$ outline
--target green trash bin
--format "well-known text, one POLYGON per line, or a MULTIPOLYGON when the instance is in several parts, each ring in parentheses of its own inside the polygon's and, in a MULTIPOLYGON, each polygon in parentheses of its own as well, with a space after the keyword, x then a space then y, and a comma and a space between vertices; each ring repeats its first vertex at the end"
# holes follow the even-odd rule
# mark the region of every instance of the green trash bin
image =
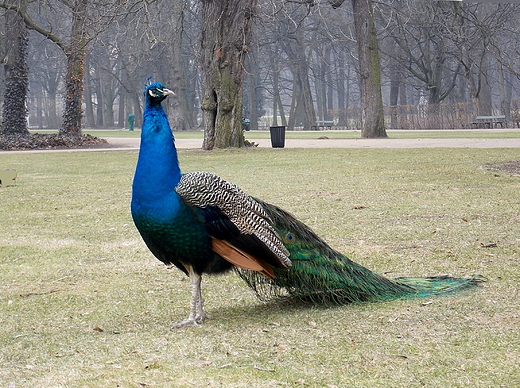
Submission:
POLYGON ((271 143, 273 148, 284 148, 285 144, 285 126, 272 126, 271 128, 270 126, 270 131, 271 143))

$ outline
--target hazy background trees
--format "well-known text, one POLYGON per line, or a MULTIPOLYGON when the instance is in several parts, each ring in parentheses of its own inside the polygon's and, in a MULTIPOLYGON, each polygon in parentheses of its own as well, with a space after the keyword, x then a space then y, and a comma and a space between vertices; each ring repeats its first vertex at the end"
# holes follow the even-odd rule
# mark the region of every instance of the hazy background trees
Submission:
POLYGON ((205 127, 203 149, 209 150, 214 148, 237 147, 244 147, 244 138, 242 128, 243 111, 242 106, 242 89, 245 58, 250 50, 251 28, 256 12, 257 0, 202 0, 202 35, 201 39, 203 79, 203 94, 201 102, 205 127))
MULTIPOLYGON (((510 120, 512 91, 518 99, 519 75, 518 21, 520 5, 504 3, 498 4, 480 4, 460 2, 398 0, 380 7, 380 24, 387 26, 381 31, 382 48, 387 66, 391 85, 389 105, 396 107, 400 95, 399 104, 404 106, 419 103, 424 114, 414 121, 414 125, 436 128, 467 127, 473 116, 481 115, 504 114, 510 120)), ((393 126, 406 126, 406 108, 392 110, 393 126), (402 121, 398 124, 397 116, 402 121)))
MULTIPOLYGON (((202 114, 204 50, 201 44, 202 18, 202 2, 197 0, 124 1, 109 9, 85 0, 66 3, 90 6, 81 41, 73 42, 71 32, 77 11, 68 9, 62 1, 48 0, 44 2, 28 2, 27 16, 62 42, 50 41, 43 32, 29 31, 28 62, 29 97, 26 104, 29 128, 62 128, 79 123, 63 123, 62 111, 67 101, 67 64, 85 47, 82 86, 71 89, 82 93, 82 125, 86 128, 126 128, 129 113, 135 114, 137 127, 141 116, 141 94, 148 77, 162 82, 177 93, 169 100, 167 107, 174 130, 202 129, 209 116, 202 114)), ((505 114, 510 119, 519 119, 520 79, 520 5, 504 3, 480 3, 404 0, 386 0, 372 4, 381 65, 380 73, 385 125, 389 128, 468 128, 475 115, 505 114)), ((319 120, 333 120, 338 128, 362 129, 361 75, 366 71, 366 66, 359 68, 360 58, 355 34, 352 1, 346 1, 336 10, 326 1, 291 1, 259 0, 251 27, 252 35, 241 48, 246 55, 243 65, 243 108, 233 114, 233 128, 237 127, 241 117, 249 118, 253 129, 285 124, 290 129, 308 129, 319 120)), ((10 19, 2 18, 4 24, 2 42, 4 57, 10 50, 7 25, 10 19)), ((2 97, 8 85, 2 81, 2 97)))
MULTIPOLYGON (((3 59, 5 75, 5 93, 13 97, 5 100, 3 106, 2 126, 6 133, 16 133, 29 134, 26 118, 27 112, 26 104, 28 87, 28 32, 22 17, 17 11, 8 8, 5 12, 5 28, 4 33, 5 49, 3 59)), ((25 8, 23 1, 17 0, 13 0, 8 3, 13 4, 19 7, 25 8)))
MULTIPOLYGON (((62 81, 64 88, 63 111, 60 134, 70 138, 81 137, 84 83, 88 77, 85 73, 85 61, 89 43, 110 26, 111 22, 127 14, 132 7, 133 2, 124 0, 112 1, 99 1, 83 0, 34 2, 29 0, 9 0, 0 4, 5 11, 5 19, 6 43, 6 58, 13 57, 16 67, 5 72, 6 86, 13 83, 12 77, 19 73, 26 72, 27 58, 22 60, 20 56, 26 49, 26 31, 31 30, 53 43, 61 50, 66 60, 65 75, 62 81), (25 24, 25 31, 12 27, 18 24, 25 24), (23 50, 17 50, 15 45, 22 46, 23 50), (13 41, 17 42, 13 47, 13 41), (12 35, 17 32, 17 36, 12 35)), ((4 104, 8 103, 17 95, 26 95, 22 88, 15 92, 6 89, 4 104)), ((10 131, 4 128, 3 132, 10 131)), ((21 130, 16 132, 23 133, 21 130)))

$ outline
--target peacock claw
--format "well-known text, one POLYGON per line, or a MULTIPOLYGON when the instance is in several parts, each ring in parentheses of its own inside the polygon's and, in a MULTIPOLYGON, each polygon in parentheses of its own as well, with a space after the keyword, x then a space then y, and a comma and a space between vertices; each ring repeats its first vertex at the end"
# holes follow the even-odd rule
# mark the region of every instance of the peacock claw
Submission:
POLYGON ((200 324, 204 323, 207 319, 212 319, 210 318, 212 317, 204 312, 203 313, 196 316, 195 321, 200 324))
POLYGON ((188 318, 184 320, 179 322, 175 322, 171 324, 171 328, 173 329, 177 328, 193 326, 199 326, 203 324, 206 319, 211 319, 211 317, 205 313, 199 315, 194 318, 188 318))
POLYGON ((175 322, 171 324, 171 328, 174 329, 184 327, 195 326, 199 326, 200 324, 195 319, 189 318, 179 322, 175 322))

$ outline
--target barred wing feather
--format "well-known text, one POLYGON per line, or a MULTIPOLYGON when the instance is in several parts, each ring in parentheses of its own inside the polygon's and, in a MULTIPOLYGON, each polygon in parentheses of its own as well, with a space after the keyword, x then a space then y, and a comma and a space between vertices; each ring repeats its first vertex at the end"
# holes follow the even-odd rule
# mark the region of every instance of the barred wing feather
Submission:
POLYGON ((187 204, 204 209, 216 208, 225 215, 243 237, 252 236, 256 237, 277 259, 277 266, 284 268, 291 266, 288 252, 273 227, 273 222, 260 203, 248 195, 235 185, 211 173, 198 171, 184 174, 181 178, 175 190, 187 204))

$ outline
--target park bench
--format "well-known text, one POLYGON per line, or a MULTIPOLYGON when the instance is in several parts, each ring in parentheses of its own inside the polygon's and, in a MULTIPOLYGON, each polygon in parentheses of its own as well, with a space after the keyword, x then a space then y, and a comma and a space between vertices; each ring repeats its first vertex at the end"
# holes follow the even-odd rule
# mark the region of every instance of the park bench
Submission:
POLYGON ((334 122, 333 121, 325 120, 318 120, 316 123, 316 125, 311 126, 311 130, 320 130, 321 128, 330 130, 334 124, 334 122))
POLYGON ((471 123, 471 127, 474 128, 497 128, 499 123, 501 128, 505 127, 504 126, 505 120, 505 115, 498 115, 494 116, 478 116, 476 117, 474 122, 471 123))

